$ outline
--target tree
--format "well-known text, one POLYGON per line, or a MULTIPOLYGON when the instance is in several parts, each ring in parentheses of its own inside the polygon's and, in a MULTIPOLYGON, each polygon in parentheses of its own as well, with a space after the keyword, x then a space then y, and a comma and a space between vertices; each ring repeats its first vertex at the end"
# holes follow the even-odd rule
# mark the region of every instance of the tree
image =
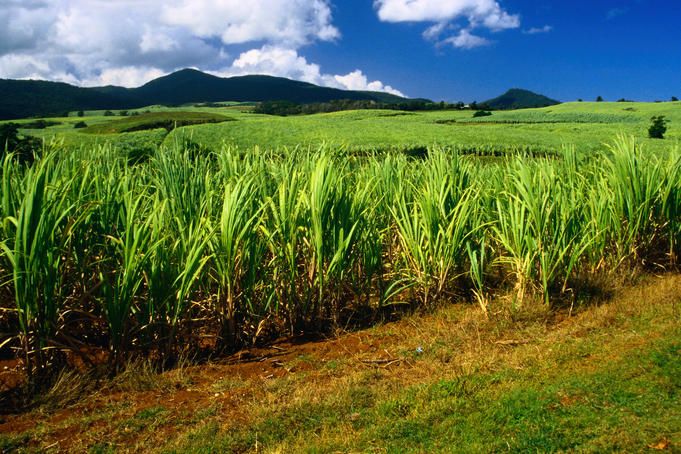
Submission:
POLYGON ((81 110, 77 112, 77 116, 80 117, 84 117, 84 111, 81 110))
POLYGON ((483 117, 487 116, 491 116, 492 114, 491 112, 484 110, 479 110, 474 113, 473 118, 483 117))
POLYGON ((602 98, 603 97, 599 95, 596 100, 596 102, 602 102, 605 100, 602 98))
POLYGON ((666 133, 668 120, 663 116, 653 116, 651 119, 651 125, 648 130, 650 138, 660 139, 664 139, 664 134, 666 133))
POLYGON ((0 149, 3 155, 5 150, 12 151, 15 149, 19 141, 18 134, 18 125, 14 123, 8 123, 0 125, 0 149))
POLYGON ((108 110, 105 113, 104 111, 104 116, 114 116, 114 113, 112 111, 108 110))
POLYGON ((74 124, 74 129, 79 129, 86 128, 87 126, 87 124, 83 121, 81 121, 74 124))
POLYGON ((680 100, 677 97, 673 96, 672 95, 671 100, 672 102, 676 102, 680 100))
POLYGON ((17 160, 22 163, 31 163, 34 159, 34 153, 41 148, 42 142, 38 139, 28 136, 21 138, 19 135, 19 125, 12 123, 0 124, 0 158, 4 156, 5 152, 14 153, 17 160))
POLYGON ((286 116, 289 115, 296 115, 301 113, 302 106, 292 102, 283 100, 281 101, 267 101, 259 103, 254 109, 254 113, 270 115, 286 116))

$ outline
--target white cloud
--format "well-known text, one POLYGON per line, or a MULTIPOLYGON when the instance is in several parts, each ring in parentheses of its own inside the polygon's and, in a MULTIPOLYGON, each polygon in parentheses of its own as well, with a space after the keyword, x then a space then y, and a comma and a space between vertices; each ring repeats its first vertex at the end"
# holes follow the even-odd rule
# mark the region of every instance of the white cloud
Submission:
POLYGON ((300 52, 301 47, 318 41, 334 41, 340 38, 340 32, 333 24, 331 0, 4 0, 0 1, 0 77, 46 79, 87 86, 116 85, 131 87, 142 85, 152 79, 184 67, 193 67, 222 75, 265 74, 286 77, 337 88, 385 91, 400 94, 397 90, 377 80, 371 81, 358 69, 345 75, 324 74, 319 65, 308 61, 300 52), (230 54, 238 55, 235 60, 230 54))
POLYGON ((31 56, 18 54, 5 54, 0 57, 0 74, 7 78, 24 79, 43 79, 51 73, 50 65, 45 61, 31 56))
POLYGON ((165 2, 158 0, 71 0, 29 1, 1 0, 0 5, 0 23, 7 23, 8 27, 0 27, 0 77, 23 78, 39 78, 91 85, 99 81, 117 80, 129 86, 144 80, 144 73, 149 76, 187 66, 209 64, 227 64, 227 58, 222 48, 193 35, 183 28, 166 25, 160 22, 158 11, 164 7, 165 2), (27 61, 24 67, 17 66, 18 58, 27 61))
POLYGON ((450 44, 456 48, 467 49, 471 49, 486 46, 491 44, 491 41, 485 38, 471 34, 469 30, 463 28, 458 35, 447 38, 442 41, 441 40, 441 44, 450 44))
POLYGON ((400 96, 404 96, 400 91, 378 80, 371 81, 358 69, 345 75, 332 75, 322 73, 320 66, 314 63, 308 62, 306 58, 298 54, 297 50, 268 45, 266 45, 259 49, 253 49, 243 53, 229 66, 213 73, 220 76, 233 76, 251 74, 262 74, 290 78, 328 87, 351 90, 362 90, 387 92, 400 96))
POLYGON ((139 43, 140 49, 143 53, 151 53, 157 51, 164 52, 168 52, 173 50, 180 49, 181 45, 176 39, 172 37, 170 33, 164 33, 163 31, 153 30, 149 27, 147 27, 139 43))
POLYGON ((423 32, 423 38, 430 40, 437 40, 442 33, 451 26, 445 22, 441 22, 435 24, 428 28, 423 32))
POLYGON ((0 0, 0 77, 46 79, 89 86, 106 85, 139 86, 156 77, 184 67, 193 67, 226 75, 261 73, 292 78, 326 86, 400 92, 378 81, 369 81, 359 69, 344 76, 324 74, 319 65, 307 61, 299 52, 301 47, 319 41, 333 41, 340 38, 340 31, 334 26, 330 0, 163 0, 0 0), (248 44, 255 48, 249 51, 242 51, 248 44), (229 58, 236 51, 237 59, 229 58))
POLYGON ((353 90, 385 92, 400 96, 404 96, 404 94, 398 90, 388 85, 384 85, 381 81, 369 81, 367 77, 361 70, 358 69, 343 76, 337 75, 333 77, 344 89, 353 90))
POLYGON ((143 67, 134 67, 130 67, 112 68, 103 70, 99 75, 87 80, 81 81, 82 85, 87 86, 105 86, 110 85, 130 87, 135 87, 140 86, 153 79, 163 76, 167 73, 159 68, 143 67))
POLYGON ((375 0, 374 4, 378 11, 378 15, 381 20, 387 22, 449 22, 463 17, 472 22, 481 23, 491 29, 517 28, 520 22, 518 15, 511 15, 504 11, 496 0, 375 0))
POLYGON ((523 31, 524 34, 534 35, 535 34, 541 34, 548 33, 552 31, 553 31, 553 27, 549 25, 546 25, 542 27, 533 27, 529 29, 523 31))
POLYGON ((182 0, 164 9, 162 16, 166 23, 185 27, 200 37, 218 37, 226 44, 235 44, 262 41, 296 47, 316 40, 329 41, 340 37, 340 32, 333 26, 331 10, 326 0, 182 0))
POLYGON ((503 9, 497 0, 373 0, 380 21, 396 23, 403 22, 424 22, 435 23, 423 33, 424 38, 435 41, 440 45, 445 44, 451 44, 458 48, 467 49, 488 45, 491 41, 483 37, 472 34, 471 31, 477 28, 484 28, 492 32, 496 32, 520 27, 520 17, 503 9), (440 39, 441 35, 450 28, 461 28, 455 24, 465 22, 464 26, 456 35, 440 39))
POLYGON ((259 49, 253 49, 243 53, 234 61, 230 67, 221 71, 223 75, 232 75, 261 74, 291 78, 312 83, 319 83, 320 75, 320 69, 319 65, 312 63, 308 63, 304 56, 300 56, 296 50, 266 45, 259 49))

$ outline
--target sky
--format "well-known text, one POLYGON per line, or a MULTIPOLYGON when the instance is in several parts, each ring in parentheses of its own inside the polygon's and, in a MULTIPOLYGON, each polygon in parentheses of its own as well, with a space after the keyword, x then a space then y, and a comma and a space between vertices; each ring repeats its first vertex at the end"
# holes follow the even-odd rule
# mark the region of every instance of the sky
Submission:
POLYGON ((450 101, 482 101, 498 95, 510 88, 526 88, 562 101, 596 99, 668 100, 672 96, 681 97, 681 0, 0 0, 0 78, 55 80, 83 86, 119 85, 133 87, 187 66, 225 77, 249 74, 270 74, 337 88, 383 91, 408 96, 450 101))

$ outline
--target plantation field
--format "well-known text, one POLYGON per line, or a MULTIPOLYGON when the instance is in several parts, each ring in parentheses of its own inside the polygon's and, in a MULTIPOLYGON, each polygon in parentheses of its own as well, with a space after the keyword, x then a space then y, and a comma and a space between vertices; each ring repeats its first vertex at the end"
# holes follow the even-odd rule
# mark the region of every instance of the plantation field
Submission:
POLYGON ((493 291, 510 291, 517 304, 535 296, 548 308, 588 299, 602 273, 617 273, 640 266, 674 267, 681 243, 681 151, 676 147, 661 156, 645 153, 633 138, 620 136, 604 154, 584 155, 569 147, 553 158, 509 157, 490 167, 452 150, 432 149, 424 161, 396 155, 355 158, 332 148, 288 153, 253 153, 227 147, 216 154, 180 143, 131 160, 130 152, 110 147, 69 149, 56 145, 29 167, 16 163, 10 154, 3 159, 1 176, 0 275, 7 276, 3 305, 10 312, 2 332, 15 333, 1 346, 21 352, 29 370, 41 376, 55 360, 50 344, 107 349, 110 371, 118 371, 130 357, 157 355, 172 363, 180 354, 225 351, 268 338, 332 326, 359 313, 372 314, 396 306, 422 307, 463 297, 477 302, 483 312, 490 312, 489 297, 493 291), (92 315, 92 319, 71 318, 80 312, 92 315))
POLYGON ((97 111, 41 122, 25 120, 21 132, 47 139, 33 161, 3 155, 0 170, 0 449, 31 452, 51 449, 105 452, 124 450, 273 452, 396 451, 566 451, 641 451, 649 447, 676 448, 681 441, 679 406, 679 260, 681 245, 681 103, 572 103, 544 109, 502 112, 474 119, 470 111, 442 112, 354 111, 285 118, 253 114, 248 106, 158 108, 125 118, 97 111), (664 115, 671 121, 666 140, 647 139, 647 128, 652 115, 664 115))
POLYGON ((168 139, 178 134, 190 134, 194 140, 216 149, 223 143, 244 148, 258 146, 262 148, 329 145, 354 150, 395 150, 435 146, 456 147, 465 150, 485 152, 488 148, 510 151, 523 148, 540 151, 557 151, 564 145, 576 145, 580 151, 589 152, 602 149, 614 134, 622 133, 634 136, 652 150, 662 151, 670 145, 646 138, 651 115, 665 115, 672 121, 668 139, 672 144, 681 140, 681 130, 674 131, 674 124, 681 124, 681 103, 637 104, 623 103, 570 103, 541 109, 532 109, 508 112, 495 112, 490 117, 472 118, 471 111, 431 112, 354 111, 296 117, 255 118, 250 121, 230 124, 201 126, 173 132, 168 139))
POLYGON ((600 151, 613 136, 620 133, 635 137, 652 152, 662 152, 681 140, 681 103, 567 103, 546 108, 495 112, 489 117, 472 118, 471 111, 406 112, 373 110, 353 111, 290 117, 278 117, 252 114, 249 105, 238 104, 221 107, 188 107, 168 108, 157 106, 137 110, 137 112, 196 112, 229 116, 234 122, 179 128, 169 134, 150 131, 131 140, 126 134, 104 135, 95 139, 72 127, 79 120, 85 120, 91 131, 111 132, 111 123, 117 117, 105 117, 101 111, 87 113, 83 119, 70 118, 54 120, 64 123, 42 130, 26 130, 26 133, 47 139, 58 138, 68 146, 98 143, 138 143, 143 140, 147 146, 167 145, 190 138, 194 142, 215 150, 226 145, 247 149, 257 146, 267 150, 300 147, 317 147, 323 144, 350 152, 363 151, 411 151, 433 146, 456 147, 461 150, 480 154, 524 150, 543 152, 555 152, 565 145, 575 145, 580 152, 600 151), (670 128, 665 141, 647 139, 647 130, 653 115, 665 115, 670 121, 670 128))

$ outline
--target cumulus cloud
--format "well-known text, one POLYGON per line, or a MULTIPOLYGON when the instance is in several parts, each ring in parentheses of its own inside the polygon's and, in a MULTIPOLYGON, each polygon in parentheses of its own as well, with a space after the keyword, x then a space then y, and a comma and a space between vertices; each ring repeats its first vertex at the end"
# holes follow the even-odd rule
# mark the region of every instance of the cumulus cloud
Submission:
POLYGON ((147 26, 139 44, 140 50, 145 54, 156 52, 166 52, 179 49, 181 48, 181 44, 172 36, 172 33, 167 33, 160 30, 153 30, 148 26, 147 26))
POLYGON ((350 90, 364 90, 385 92, 400 96, 404 96, 404 94, 398 90, 388 85, 384 85, 381 81, 369 81, 367 77, 361 70, 358 69, 343 76, 335 75, 334 79, 339 83, 342 88, 350 90))
MULTIPOLYGON (((340 31, 334 26, 330 0, 171 0, 0 0, 0 32, 0 77, 56 80, 88 86, 116 84, 129 87, 138 86, 156 77, 184 67, 193 67, 226 75, 260 73, 293 78, 344 89, 351 79, 337 79, 335 75, 323 74, 319 65, 307 61, 299 52, 302 47, 320 41, 334 41, 340 39, 340 31)), ((365 77, 365 88, 386 91, 397 91, 378 81, 370 81, 365 77)))
POLYGON ((90 79, 82 81, 82 84, 88 86, 105 86, 110 85, 135 87, 140 86, 151 80, 162 76, 167 73, 157 68, 146 67, 128 66, 129 67, 111 68, 102 70, 100 74, 90 79))
POLYGON ((165 2, 158 0, 52 0, 48 1, 30 0, 26 1, 4 0, 0 5, 0 19, 9 26, 0 28, 0 77, 48 79, 88 85, 115 80, 126 86, 133 86, 144 80, 143 75, 151 76, 185 66, 226 63, 222 45, 214 45, 182 28, 160 22, 158 11, 163 9, 165 2), (17 61, 26 61, 25 67, 17 66, 17 61))
POLYGON ((466 17, 471 21, 484 23, 487 27, 496 29, 515 28, 519 26, 519 18, 504 11, 496 0, 376 0, 375 4, 378 10, 379 17, 382 21, 391 22, 447 22, 462 17, 466 17))
POLYGON ((291 78, 312 83, 319 83, 321 70, 319 65, 307 61, 305 57, 299 55, 296 50, 266 45, 259 49, 253 49, 243 53, 232 63, 231 67, 221 70, 220 73, 227 76, 251 74, 261 74, 291 78))
POLYGON ((218 37, 226 44, 236 44, 257 41, 274 42, 292 47, 296 47, 315 40, 329 41, 340 37, 340 32, 332 24, 331 10, 326 0, 181 0, 178 4, 169 6, 164 10, 163 17, 167 23, 186 27, 199 37, 218 37))
POLYGON ((71 74, 61 71, 53 72, 48 61, 28 55, 14 54, 0 55, 0 75, 7 78, 45 79, 49 75, 53 76, 55 80, 71 83, 76 83, 79 81, 71 74))
POLYGON ((449 44, 462 49, 469 49, 490 44, 490 40, 472 33, 475 28, 482 28, 495 32, 520 27, 520 17, 503 9, 498 1, 494 0, 373 0, 380 21, 396 23, 405 22, 423 22, 434 23, 423 34, 424 38, 435 41, 440 45, 449 44), (456 35, 442 38, 443 34, 452 28, 459 29, 456 35), (460 22, 464 22, 464 27, 460 26, 460 22))

